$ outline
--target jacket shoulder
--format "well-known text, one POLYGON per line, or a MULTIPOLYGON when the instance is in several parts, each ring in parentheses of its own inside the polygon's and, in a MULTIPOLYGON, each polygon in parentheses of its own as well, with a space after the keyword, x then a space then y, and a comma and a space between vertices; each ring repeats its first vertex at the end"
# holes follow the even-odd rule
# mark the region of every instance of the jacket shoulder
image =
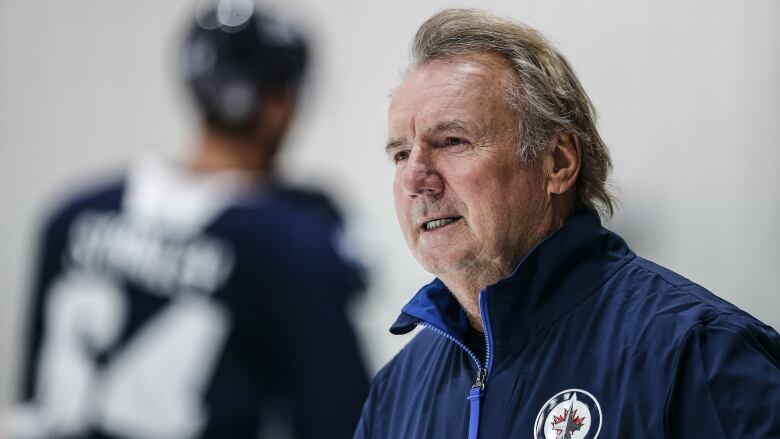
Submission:
POLYGON ((608 309, 615 314, 615 318, 622 321, 628 335, 636 341, 635 348, 643 350, 652 350, 653 346, 664 349, 681 344, 692 329, 699 327, 708 327, 711 322, 727 322, 735 328, 750 330, 768 327, 741 309, 692 281, 666 268, 637 256, 618 272, 605 286, 614 296, 608 309))
MULTIPOLYGON (((648 300, 657 299, 664 303, 684 305, 700 312, 689 316, 684 313, 680 313, 681 309, 667 310, 681 317, 696 317, 708 319, 724 314, 731 314, 745 316, 749 316, 746 312, 698 284, 671 270, 640 257, 635 257, 627 266, 628 276, 632 277, 637 284, 637 291, 648 300)), ((692 325, 698 321, 690 321, 692 325)))
POLYGON ((435 361, 439 357, 438 353, 442 348, 446 349, 450 347, 451 342, 429 330, 425 328, 422 328, 377 374, 374 380, 378 383, 383 383, 395 381, 401 381, 413 379, 415 371, 420 371, 420 365, 431 361, 435 361))

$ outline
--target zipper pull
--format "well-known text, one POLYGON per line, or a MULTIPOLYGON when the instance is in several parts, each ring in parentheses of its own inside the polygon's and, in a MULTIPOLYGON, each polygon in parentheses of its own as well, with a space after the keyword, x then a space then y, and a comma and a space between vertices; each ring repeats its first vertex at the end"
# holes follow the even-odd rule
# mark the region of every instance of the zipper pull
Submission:
POLYGON ((487 369, 483 368, 479 368, 476 382, 472 387, 467 398, 470 406, 469 421, 469 426, 468 439, 477 439, 478 435, 481 406, 481 401, 484 392, 487 369))
POLYGON ((478 388, 482 390, 484 390, 485 386, 485 381, 487 370, 486 368, 480 368, 478 371, 476 382, 473 387, 474 388, 478 388))

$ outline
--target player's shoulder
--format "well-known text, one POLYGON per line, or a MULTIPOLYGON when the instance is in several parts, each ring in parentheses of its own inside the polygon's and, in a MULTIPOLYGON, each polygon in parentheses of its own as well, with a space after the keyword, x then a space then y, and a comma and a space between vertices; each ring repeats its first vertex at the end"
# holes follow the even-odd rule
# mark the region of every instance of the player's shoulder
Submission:
POLYGON ((83 182, 68 186, 66 190, 57 195, 50 209, 44 218, 43 229, 49 231, 60 230, 67 227, 79 214, 89 210, 111 211, 120 209, 127 180, 122 172, 96 181, 83 182))
POLYGON ((270 233, 275 236, 288 235, 295 236, 301 233, 311 234, 328 233, 341 226, 342 222, 339 210, 330 198, 320 191, 277 185, 271 185, 255 192, 249 196, 241 198, 221 215, 217 225, 221 229, 239 231, 244 234, 251 230, 266 239, 270 233))
POLYGON ((254 193, 253 196, 242 199, 236 206, 236 210, 245 214, 268 216, 268 214, 292 217, 309 218, 314 218, 331 221, 339 221, 341 216, 338 208, 331 198, 323 192, 312 188, 302 187, 295 187, 274 183, 254 193))
POLYGON ((299 209, 314 210, 327 217, 334 218, 340 217, 339 209, 331 198, 323 192, 315 188, 299 186, 295 187, 280 186, 273 189, 273 194, 274 198, 288 206, 299 209))

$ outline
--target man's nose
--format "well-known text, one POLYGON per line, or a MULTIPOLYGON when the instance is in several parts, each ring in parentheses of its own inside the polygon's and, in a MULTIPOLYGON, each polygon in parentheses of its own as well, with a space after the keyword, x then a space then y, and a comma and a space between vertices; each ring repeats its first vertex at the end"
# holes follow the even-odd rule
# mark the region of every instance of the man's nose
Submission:
POLYGON ((438 169, 436 167, 431 153, 420 148, 413 148, 407 160, 407 164, 403 170, 402 181, 402 187, 405 193, 410 197, 425 196, 436 196, 442 193, 444 189, 444 183, 438 169))

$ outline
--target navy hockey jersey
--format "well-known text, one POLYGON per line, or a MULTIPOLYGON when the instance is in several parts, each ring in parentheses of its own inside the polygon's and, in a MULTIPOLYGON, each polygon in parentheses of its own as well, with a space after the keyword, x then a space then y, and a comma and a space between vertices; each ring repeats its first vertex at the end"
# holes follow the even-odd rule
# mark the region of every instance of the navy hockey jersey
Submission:
POLYGON ((362 270, 339 249, 341 221, 334 207, 321 195, 269 186, 257 187, 235 173, 196 175, 154 159, 141 161, 122 181, 91 191, 65 204, 48 223, 43 236, 35 292, 23 400, 12 421, 17 437, 247 438, 268 437, 349 437, 368 390, 368 376, 345 312, 346 300, 362 286, 362 270))
POLYGON ((405 438, 524 438, 547 439, 643 438, 780 438, 780 336, 771 328, 683 277, 634 255, 621 238, 601 227, 596 216, 580 213, 535 248, 510 276, 481 290, 479 302, 484 326, 484 354, 479 353, 479 343, 468 342, 469 326, 464 311, 439 279, 422 288, 404 309, 390 331, 405 334, 418 324, 425 327, 375 378, 354 438, 388 439, 405 438))

